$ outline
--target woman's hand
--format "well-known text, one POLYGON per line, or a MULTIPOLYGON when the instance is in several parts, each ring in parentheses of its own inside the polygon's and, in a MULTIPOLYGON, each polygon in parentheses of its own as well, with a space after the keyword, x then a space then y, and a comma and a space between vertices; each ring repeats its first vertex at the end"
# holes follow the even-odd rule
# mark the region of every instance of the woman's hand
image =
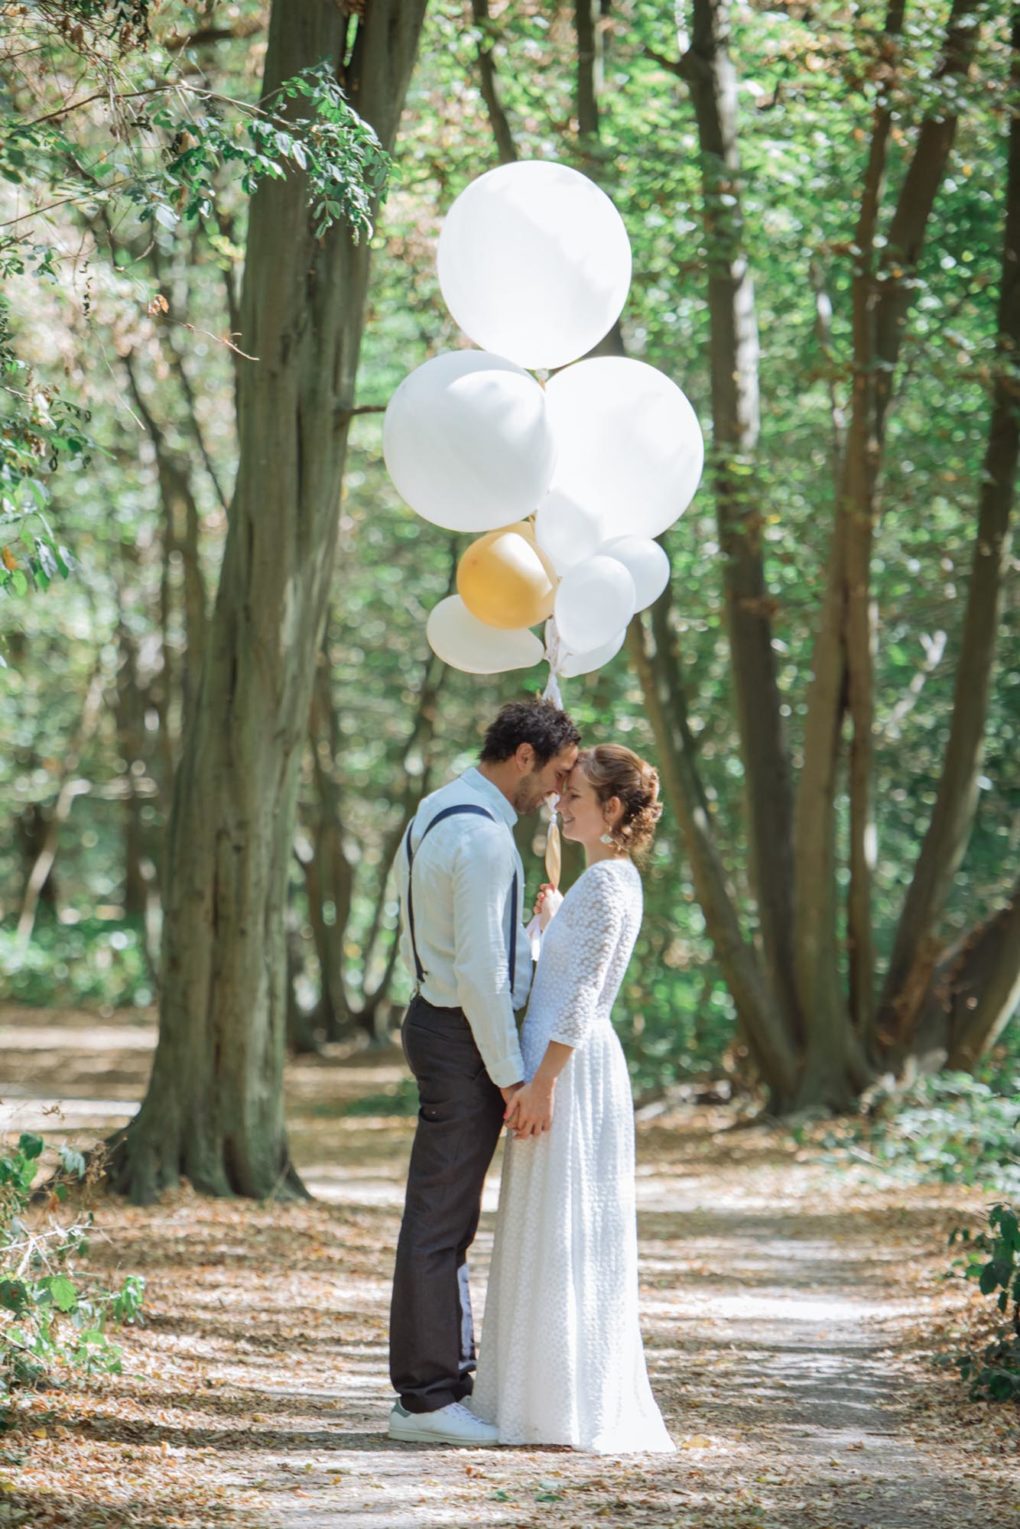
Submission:
POLYGON ((545 1082, 536 1077, 517 1091, 507 1108, 505 1118, 515 1140, 519 1140, 539 1136, 551 1128, 553 1113, 554 1082, 545 1082))
POLYGON ((563 895, 549 884, 545 882, 540 889, 534 907, 534 914, 539 918, 540 928, 544 931, 563 902, 563 895))

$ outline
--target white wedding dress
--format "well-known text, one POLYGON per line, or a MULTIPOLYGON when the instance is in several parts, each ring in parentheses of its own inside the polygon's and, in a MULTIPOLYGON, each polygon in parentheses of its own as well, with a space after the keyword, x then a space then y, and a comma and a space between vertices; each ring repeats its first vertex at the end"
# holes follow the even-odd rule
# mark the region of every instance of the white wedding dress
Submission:
POLYGON ((502 1444, 558 1444, 595 1452, 670 1451, 674 1448, 651 1392, 639 1329, 633 1107, 626 1061, 610 1017, 641 924, 642 894, 639 874, 628 859, 596 862, 572 886, 545 933, 529 1007, 521 1037, 526 1076, 532 1078, 551 1039, 576 1048, 556 1082, 552 1129, 538 1138, 506 1142, 492 1262, 471 1411, 498 1426, 502 1444))

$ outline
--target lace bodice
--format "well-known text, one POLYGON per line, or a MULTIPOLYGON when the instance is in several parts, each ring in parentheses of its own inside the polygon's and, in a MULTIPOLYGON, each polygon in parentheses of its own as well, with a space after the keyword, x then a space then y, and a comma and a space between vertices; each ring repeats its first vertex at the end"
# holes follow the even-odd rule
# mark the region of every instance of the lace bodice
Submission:
POLYGON ((550 1039, 578 1048, 583 1044, 595 1018, 609 1016, 623 980, 641 924, 643 902, 640 875, 629 860, 602 860, 589 867, 568 891, 561 906, 545 932, 522 1040, 528 1077, 533 1074, 550 1039))

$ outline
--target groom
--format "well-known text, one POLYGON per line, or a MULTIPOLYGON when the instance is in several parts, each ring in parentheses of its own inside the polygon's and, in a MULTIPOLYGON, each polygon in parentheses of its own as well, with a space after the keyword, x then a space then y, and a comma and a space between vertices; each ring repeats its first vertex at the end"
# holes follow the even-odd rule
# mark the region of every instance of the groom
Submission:
POLYGON ((401 951, 417 985, 401 1029, 405 1054, 418 1085, 420 1105, 396 1260, 390 1328, 390 1373, 399 1397, 390 1414, 389 1436, 404 1441, 481 1445, 497 1443, 497 1429, 478 1420, 460 1403, 472 1391, 475 1351, 466 1258, 477 1229, 483 1185, 512 1096, 525 1080, 514 1010, 525 1005, 531 981, 531 957, 522 925, 524 877, 512 830, 519 814, 535 812, 550 795, 559 794, 577 757, 580 734, 571 719, 547 700, 506 703, 487 730, 478 765, 422 800, 400 852, 402 930, 401 951))

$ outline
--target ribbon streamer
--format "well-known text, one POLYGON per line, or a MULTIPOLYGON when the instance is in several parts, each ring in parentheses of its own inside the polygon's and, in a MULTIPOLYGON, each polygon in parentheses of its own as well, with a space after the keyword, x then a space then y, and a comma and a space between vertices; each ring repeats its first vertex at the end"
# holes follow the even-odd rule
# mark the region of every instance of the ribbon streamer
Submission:
POLYGON ((550 667, 549 676, 543 694, 543 699, 548 699, 559 709, 563 709, 563 701, 558 678, 558 672, 561 653, 560 642, 554 618, 550 618, 546 624, 545 630, 546 658, 550 667))
MULTIPOLYGON (((550 617, 545 626, 546 657, 550 667, 549 677, 542 698, 552 701, 559 709, 563 709, 563 701, 558 679, 558 670, 561 653, 560 643, 555 621, 550 617)), ((545 860, 547 879, 554 888, 558 890, 562 869, 562 857, 560 832, 557 820, 557 812, 553 808, 546 841, 545 860)))

